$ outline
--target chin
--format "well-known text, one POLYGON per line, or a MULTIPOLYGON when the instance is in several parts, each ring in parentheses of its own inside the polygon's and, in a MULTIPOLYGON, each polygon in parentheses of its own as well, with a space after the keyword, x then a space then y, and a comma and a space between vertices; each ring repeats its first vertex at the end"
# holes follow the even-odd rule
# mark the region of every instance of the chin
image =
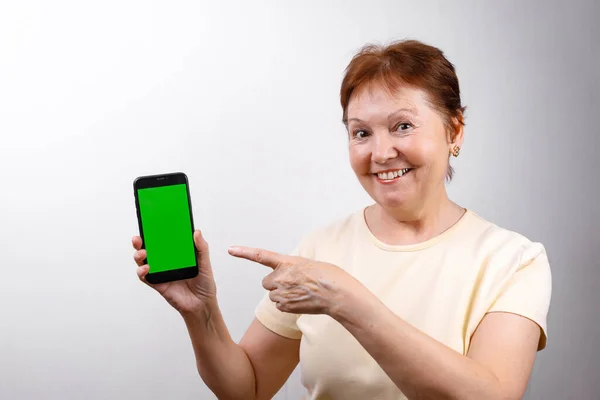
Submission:
POLYGON ((373 196, 374 200, 381 206, 385 208, 401 208, 405 207, 408 203, 408 199, 404 196, 398 193, 394 193, 390 194, 380 195, 373 196))

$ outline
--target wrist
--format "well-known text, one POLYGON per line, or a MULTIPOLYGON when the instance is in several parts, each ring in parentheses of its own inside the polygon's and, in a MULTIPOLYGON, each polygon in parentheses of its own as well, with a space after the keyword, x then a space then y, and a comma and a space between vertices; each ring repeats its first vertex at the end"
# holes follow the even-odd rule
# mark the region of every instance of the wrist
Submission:
POLYGON ((363 313, 364 304, 368 299, 371 294, 360 282, 353 280, 350 285, 345 285, 338 293, 330 309, 329 315, 334 319, 344 325, 348 323, 355 323, 363 313))
POLYGON ((224 346, 229 347, 233 342, 226 326, 216 300, 206 303, 201 309, 191 312, 181 312, 189 335, 197 362, 207 359, 219 358, 224 350, 224 346))
POLYGON ((180 314, 184 320, 188 328, 203 329, 203 330, 208 329, 215 325, 214 322, 219 313, 219 308, 215 298, 215 300, 205 301, 200 308, 192 310, 184 310, 180 311, 180 314))

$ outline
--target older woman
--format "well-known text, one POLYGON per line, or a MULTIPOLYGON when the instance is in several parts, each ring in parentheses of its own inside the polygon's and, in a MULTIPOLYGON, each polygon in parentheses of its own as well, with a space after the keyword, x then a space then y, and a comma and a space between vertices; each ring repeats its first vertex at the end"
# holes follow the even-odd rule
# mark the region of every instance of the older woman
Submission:
MULTIPOLYGON (((198 278, 153 286, 184 317, 195 351, 198 370, 205 383, 221 399, 271 399, 300 361, 303 383, 310 399, 520 399, 526 388, 537 351, 546 346, 546 320, 551 294, 551 273, 544 247, 514 232, 502 228, 449 200, 444 184, 452 175, 449 157, 458 157, 463 140, 463 112, 458 81, 453 67, 440 50, 416 41, 399 41, 385 47, 367 46, 360 51, 348 65, 341 89, 342 118, 348 133, 350 163, 359 181, 375 203, 306 236, 292 255, 282 255, 260 249, 231 247, 229 253, 273 268, 262 282, 267 294, 256 310, 256 318, 238 345, 232 341, 219 310, 207 244, 198 231, 194 235, 200 266, 198 278)), ((148 271, 139 236, 133 239, 140 280, 148 271)))

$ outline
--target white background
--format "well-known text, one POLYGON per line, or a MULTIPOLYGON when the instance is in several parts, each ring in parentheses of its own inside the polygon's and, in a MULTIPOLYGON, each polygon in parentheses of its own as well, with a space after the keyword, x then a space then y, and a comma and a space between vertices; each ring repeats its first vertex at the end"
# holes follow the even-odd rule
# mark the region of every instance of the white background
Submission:
MULTIPOLYGON (((405 2, 401 1, 206 2, 198 1, 1 1, 0 6, 0 379, 0 399, 214 399, 197 375, 192 351, 182 319, 157 294, 137 281, 129 238, 137 233, 132 182, 139 175, 183 170, 189 175, 196 223, 210 242, 220 304, 234 340, 238 340, 252 319, 254 307, 262 295, 261 279, 267 272, 263 267, 229 258, 225 249, 232 244, 257 246, 288 253, 304 233, 343 216, 370 202, 350 170, 339 102, 339 88, 343 71, 355 51, 368 42, 386 43, 394 39, 415 38, 440 47, 457 67, 467 114, 466 140, 460 158, 454 161, 456 176, 448 189, 453 200, 504 227, 515 230, 547 246, 553 271, 554 289, 549 319, 549 347, 539 354, 527 399, 595 399, 600 390, 600 324, 600 268, 598 151, 600 102, 599 4, 588 1, 405 2)), ((296 372, 277 398, 298 400, 303 393, 296 372)))

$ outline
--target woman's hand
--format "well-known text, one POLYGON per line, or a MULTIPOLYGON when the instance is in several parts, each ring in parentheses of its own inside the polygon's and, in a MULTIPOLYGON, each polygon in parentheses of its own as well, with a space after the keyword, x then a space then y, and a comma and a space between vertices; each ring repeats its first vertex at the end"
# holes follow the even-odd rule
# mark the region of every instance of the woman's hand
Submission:
POLYGON ((334 316, 343 305, 345 300, 361 286, 359 282, 346 272, 335 265, 294 256, 283 255, 265 250, 234 246, 229 249, 229 253, 233 256, 256 262, 272 268, 272 272, 263 279, 263 287, 270 291, 269 297, 281 311, 300 314, 323 314, 334 316))
POLYGON ((197 256, 199 268, 199 272, 196 277, 189 279, 157 284, 151 284, 146 281, 145 277, 149 270, 149 266, 142 263, 146 258, 146 250, 142 249, 142 239, 138 236, 133 237, 132 243, 135 250, 134 259, 138 266, 137 273, 140 280, 156 290, 166 299, 169 304, 183 314, 202 312, 210 312, 207 308, 208 303, 216 301, 216 287, 213 275, 209 256, 208 245, 201 234, 197 229, 194 233, 194 240, 197 250, 197 256))

